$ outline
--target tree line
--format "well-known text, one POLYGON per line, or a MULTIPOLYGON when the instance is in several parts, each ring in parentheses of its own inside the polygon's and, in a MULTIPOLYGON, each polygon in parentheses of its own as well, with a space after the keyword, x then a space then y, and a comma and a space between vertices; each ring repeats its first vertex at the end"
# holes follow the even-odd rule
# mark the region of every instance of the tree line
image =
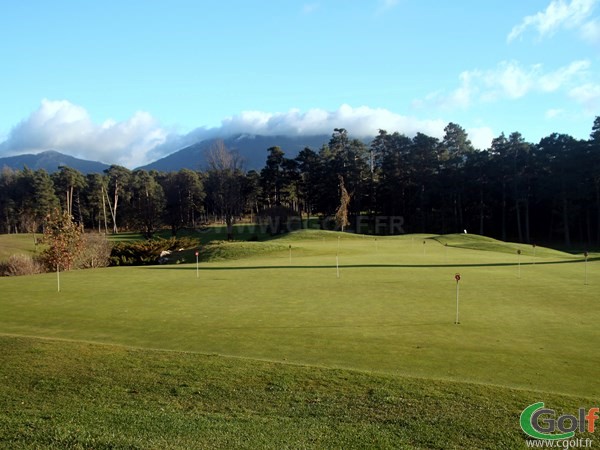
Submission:
POLYGON ((436 233, 472 232, 501 239, 528 243, 561 241, 567 246, 600 244, 600 117, 595 118, 589 139, 581 141, 566 134, 552 133, 535 144, 526 141, 520 133, 500 134, 485 151, 475 150, 463 128, 455 123, 447 124, 442 140, 419 132, 413 138, 397 132, 380 131, 370 144, 351 138, 346 129, 335 128, 329 141, 319 149, 304 148, 294 159, 286 157, 284 149, 275 146, 267 149, 265 166, 260 170, 245 171, 238 155, 218 142, 208 154, 208 169, 201 172, 185 169, 169 173, 128 169, 114 164, 102 174, 84 175, 70 167, 61 167, 53 175, 41 170, 3 168, 0 174, 0 233, 40 231, 47 216, 54 210, 66 211, 74 220, 88 229, 115 233, 121 230, 138 230, 150 237, 159 229, 169 227, 174 235, 182 228, 198 228, 217 219, 227 225, 229 237, 233 237, 233 224, 243 216, 257 222, 268 217, 270 232, 288 231, 291 217, 297 226, 303 226, 307 217, 319 217, 322 228, 334 228, 342 216, 347 230, 381 234, 425 232, 436 233))

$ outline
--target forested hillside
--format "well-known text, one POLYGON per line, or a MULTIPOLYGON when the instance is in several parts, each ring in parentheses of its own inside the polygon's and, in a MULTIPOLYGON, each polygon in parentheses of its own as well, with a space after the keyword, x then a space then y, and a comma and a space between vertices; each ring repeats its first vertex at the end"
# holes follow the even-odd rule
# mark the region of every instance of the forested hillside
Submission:
POLYGON ((51 175, 44 170, 15 170, 4 168, 0 175, 0 233, 31 232, 40 229, 47 214, 55 208, 63 208, 87 228, 112 231, 139 230, 150 236, 159 228, 170 227, 174 232, 185 227, 197 227, 216 219, 230 224, 242 217, 278 217, 282 221, 273 231, 285 231, 285 222, 290 217, 320 216, 322 227, 329 228, 336 222, 330 219, 340 207, 341 180, 350 196, 348 210, 349 230, 384 234, 403 232, 451 233, 464 230, 505 240, 524 242, 560 242, 567 246, 600 244, 600 117, 596 117, 588 140, 578 140, 565 134, 552 134, 535 143, 526 142, 520 133, 500 134, 483 152, 474 149, 465 130, 457 124, 449 123, 441 140, 419 132, 413 137, 381 130, 370 145, 350 137, 351 130, 335 129, 328 143, 320 148, 305 148, 294 158, 286 157, 286 148, 274 147, 265 149, 266 162, 261 171, 244 171, 238 154, 227 149, 223 142, 217 142, 209 152, 207 171, 183 170, 168 173, 139 169, 132 171, 114 164, 102 174, 84 174, 65 166, 51 175))

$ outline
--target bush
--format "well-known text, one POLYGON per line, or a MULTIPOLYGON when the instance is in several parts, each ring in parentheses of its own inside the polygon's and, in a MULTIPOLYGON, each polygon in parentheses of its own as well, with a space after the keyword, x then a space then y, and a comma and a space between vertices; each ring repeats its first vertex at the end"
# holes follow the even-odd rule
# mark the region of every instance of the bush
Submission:
POLYGON ((0 276, 12 276, 31 275, 41 273, 44 271, 41 264, 28 255, 18 254, 9 257, 7 261, 0 262, 0 276))
POLYGON ((173 237, 169 239, 162 239, 160 238, 142 241, 124 242, 119 242, 113 246, 111 254, 111 265, 148 265, 158 263, 161 257, 161 253, 166 251, 170 252, 181 249, 187 249, 199 246, 199 241, 189 237, 181 237, 179 238, 173 237))
POLYGON ((106 267, 110 265, 112 246, 104 234, 89 233, 84 235, 84 240, 82 249, 74 261, 74 268, 79 269, 106 267))

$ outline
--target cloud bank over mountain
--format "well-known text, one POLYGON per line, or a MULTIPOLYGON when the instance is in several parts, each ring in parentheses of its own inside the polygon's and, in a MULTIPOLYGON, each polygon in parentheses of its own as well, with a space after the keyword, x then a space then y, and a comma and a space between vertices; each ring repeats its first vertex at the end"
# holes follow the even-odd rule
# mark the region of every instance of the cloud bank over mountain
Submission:
MULTIPOLYGON (((65 100, 43 100, 39 108, 13 128, 4 142, 0 144, 0 155, 5 156, 23 153, 34 153, 49 149, 53 149, 81 158, 120 164, 131 168, 143 165, 199 141, 219 137, 224 138, 238 134, 274 136, 280 135, 293 136, 331 134, 334 128, 346 128, 353 137, 362 138, 376 135, 380 128, 392 132, 397 131, 412 137, 418 132, 441 138, 448 122, 440 119, 424 120, 395 113, 385 109, 364 106, 354 107, 345 104, 333 111, 314 109, 303 112, 295 108, 285 112, 245 111, 223 119, 218 127, 199 127, 186 134, 178 134, 162 125, 148 113, 140 111, 123 121, 106 120, 102 123, 95 123, 84 108, 65 100)), ((475 146, 479 148, 487 148, 493 136, 492 130, 487 127, 467 129, 475 146)))
POLYGON ((53 101, 45 99, 37 110, 13 128, 4 142, 0 144, 0 155, 7 156, 23 153, 35 153, 50 149, 57 150, 77 157, 110 163, 112 162, 132 167, 139 161, 145 161, 151 153, 152 149, 164 144, 168 138, 168 134, 149 113, 137 112, 127 120, 120 122, 108 120, 100 124, 94 123, 86 110, 82 107, 65 100, 53 101))

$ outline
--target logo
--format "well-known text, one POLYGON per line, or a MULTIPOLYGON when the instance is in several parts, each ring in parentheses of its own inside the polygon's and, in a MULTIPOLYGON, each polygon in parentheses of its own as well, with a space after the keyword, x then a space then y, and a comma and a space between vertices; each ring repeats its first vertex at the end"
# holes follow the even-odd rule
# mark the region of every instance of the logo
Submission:
POLYGON ((576 431, 593 433, 595 430, 595 424, 599 417, 600 408, 596 407, 587 410, 583 408, 579 409, 577 416, 568 414, 557 417, 555 410, 544 408, 544 402, 538 402, 527 407, 520 415, 520 425, 522 430, 532 438, 544 440, 563 440, 570 439, 574 436, 576 431))

